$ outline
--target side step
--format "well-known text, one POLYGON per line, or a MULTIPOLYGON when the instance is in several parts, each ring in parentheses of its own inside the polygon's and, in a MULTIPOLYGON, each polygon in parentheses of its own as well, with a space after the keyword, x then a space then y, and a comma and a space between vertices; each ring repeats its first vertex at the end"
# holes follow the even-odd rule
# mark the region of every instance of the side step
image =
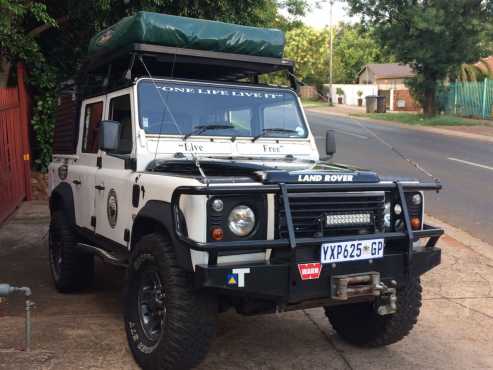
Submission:
POLYGON ((124 267, 128 267, 128 261, 127 257, 122 254, 120 255, 111 253, 106 250, 99 247, 83 243, 77 243, 77 248, 78 248, 88 253, 94 254, 98 256, 103 259, 103 261, 117 266, 124 267))

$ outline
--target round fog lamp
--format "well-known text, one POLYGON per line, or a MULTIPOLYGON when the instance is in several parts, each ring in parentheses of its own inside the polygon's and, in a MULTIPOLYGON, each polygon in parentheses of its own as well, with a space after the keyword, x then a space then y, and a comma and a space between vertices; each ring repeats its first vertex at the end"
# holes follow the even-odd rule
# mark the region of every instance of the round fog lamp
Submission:
POLYGON ((394 208, 394 212, 396 215, 400 215, 402 212, 402 208, 400 204, 395 204, 394 208))
POLYGON ((228 217, 228 226, 232 233, 236 235, 241 237, 246 236, 251 233, 254 228, 255 224, 255 215, 252 209, 245 205, 240 205, 232 209, 228 217))
POLYGON ((220 199, 214 199, 211 205, 213 210, 217 212, 222 212, 224 208, 224 204, 222 200, 220 199))
POLYGON ((223 239, 224 235, 224 234, 223 230, 219 227, 216 227, 211 230, 211 236, 213 240, 219 241, 223 239))
POLYGON ((413 195, 411 199, 412 199, 412 203, 415 205, 420 205, 422 202, 422 198, 421 194, 417 193, 413 195))

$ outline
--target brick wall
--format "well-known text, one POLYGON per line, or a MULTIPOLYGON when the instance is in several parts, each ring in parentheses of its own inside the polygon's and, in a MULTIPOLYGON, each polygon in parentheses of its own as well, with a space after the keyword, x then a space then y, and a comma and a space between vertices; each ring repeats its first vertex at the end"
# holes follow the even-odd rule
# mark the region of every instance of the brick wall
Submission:
POLYGON ((314 86, 306 85, 305 86, 301 86, 299 90, 299 94, 302 99, 317 99, 320 97, 319 96, 315 87, 314 86))
POLYGON ((413 98, 410 93, 409 90, 394 90, 394 104, 393 110, 396 111, 417 111, 420 109, 418 104, 417 103, 413 98), (399 101, 403 101, 404 103, 404 107, 400 106, 399 105, 399 101))

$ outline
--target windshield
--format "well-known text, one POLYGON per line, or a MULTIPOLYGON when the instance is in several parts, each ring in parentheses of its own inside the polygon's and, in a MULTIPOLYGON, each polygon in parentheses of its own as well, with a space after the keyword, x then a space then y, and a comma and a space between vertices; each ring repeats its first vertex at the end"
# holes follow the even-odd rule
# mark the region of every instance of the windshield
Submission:
POLYGON ((287 90, 266 88, 230 87, 216 85, 181 82, 155 81, 143 80, 138 84, 139 102, 139 120, 140 126, 148 134, 187 135, 249 137, 302 138, 307 137, 307 130, 302 118, 295 94, 287 90))

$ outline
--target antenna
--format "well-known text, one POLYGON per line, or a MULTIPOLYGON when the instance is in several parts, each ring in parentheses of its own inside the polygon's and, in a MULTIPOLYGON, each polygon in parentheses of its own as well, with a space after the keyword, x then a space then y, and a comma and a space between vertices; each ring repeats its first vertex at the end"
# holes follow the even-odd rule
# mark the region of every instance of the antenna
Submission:
MULTIPOLYGON (((348 118, 349 119, 357 124, 361 128, 368 132, 372 136, 407 162, 421 172, 432 179, 435 183, 439 184, 440 180, 436 177, 429 171, 423 167, 417 162, 406 156, 391 144, 389 143, 379 136, 372 130, 367 126, 363 124, 356 119, 348 118)), ((287 72, 301 84, 304 85, 303 81, 299 80, 297 76, 290 72, 287 72)), ((323 100, 326 100, 326 98, 316 90, 317 95, 323 100)))
MULTIPOLYGON (((159 133, 154 156, 154 160, 156 159, 159 146, 159 141, 161 137, 163 125, 166 117, 166 112, 169 112, 170 117, 179 134, 184 135, 180 127, 177 123, 175 119, 173 114, 169 108, 167 101, 169 95, 168 91, 166 94, 166 98, 163 97, 161 90, 157 85, 155 80, 152 76, 144 61, 142 56, 139 56, 139 60, 142 64, 153 84, 157 92, 164 107, 163 114, 160 124, 159 133)), ((173 62, 171 72, 171 78, 173 78, 176 59, 176 54, 174 54, 173 62)))
MULTIPOLYGON (((152 76, 143 59, 142 56, 139 56, 139 60, 142 64, 145 70, 152 82, 159 95, 160 99, 164 106, 163 115, 160 125, 159 133, 155 151, 154 156, 154 161, 156 160, 158 148, 159 148, 159 141, 161 137, 163 123, 164 121, 166 112, 169 112, 172 121, 177 130, 180 135, 184 135, 183 132, 177 122, 167 103, 167 99, 169 95, 169 92, 166 92, 166 98, 163 97, 161 90, 157 85, 155 80, 152 76)), ((209 185, 209 181, 207 177, 200 164, 199 160, 195 154, 192 149, 190 153, 192 157, 192 161, 197 168, 204 181, 207 187, 209 185)), ((176 62, 176 54, 174 54, 172 68, 170 77, 173 78, 174 74, 174 70, 176 62)))

